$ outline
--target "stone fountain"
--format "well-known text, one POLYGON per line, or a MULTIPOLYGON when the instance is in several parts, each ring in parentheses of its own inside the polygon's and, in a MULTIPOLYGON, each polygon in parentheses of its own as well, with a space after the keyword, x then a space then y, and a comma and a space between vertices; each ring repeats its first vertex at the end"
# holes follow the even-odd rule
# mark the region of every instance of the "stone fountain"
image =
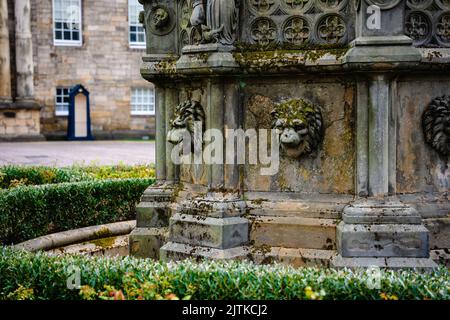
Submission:
POLYGON ((295 265, 407 267, 435 268, 437 259, 429 255, 450 248, 449 158, 450 147, 450 1, 443 0, 140 0, 145 9, 140 16, 147 33, 147 52, 141 68, 142 76, 156 85, 156 163, 157 183, 146 191, 137 210, 137 227, 130 236, 130 253, 135 256, 168 259, 192 257, 222 259, 250 259, 260 263, 278 261, 295 265), (274 172, 266 174, 272 163, 265 161, 268 155, 279 155, 274 172), (180 162, 174 161, 174 154, 195 150, 180 162))

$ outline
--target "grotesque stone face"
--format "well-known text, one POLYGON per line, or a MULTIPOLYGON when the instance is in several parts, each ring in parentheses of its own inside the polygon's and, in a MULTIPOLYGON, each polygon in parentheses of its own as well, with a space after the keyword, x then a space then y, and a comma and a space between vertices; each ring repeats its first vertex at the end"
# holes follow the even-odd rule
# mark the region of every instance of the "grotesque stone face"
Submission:
POLYGON ((200 124, 202 132, 199 134, 203 134, 205 130, 205 114, 203 108, 199 102, 191 100, 187 100, 176 107, 175 111, 174 118, 171 122, 170 126, 170 130, 168 133, 167 141, 175 145, 182 143, 185 136, 188 133, 191 137, 191 143, 193 140, 194 136, 194 130, 196 122, 200 124))
POLYGON ((168 24, 169 20, 169 15, 168 11, 163 8, 157 8, 153 16, 153 23, 155 28, 157 29, 161 29, 165 27, 168 24))
POLYGON ((426 142, 439 153, 444 156, 450 156, 450 96, 443 96, 432 101, 425 111, 423 117, 423 128, 426 142))
POLYGON ((280 143, 282 147, 286 152, 288 156, 297 158, 303 155, 308 154, 317 148, 322 141, 324 134, 322 114, 319 108, 309 103, 302 99, 298 100, 292 100, 278 104, 272 112, 273 121, 271 126, 277 130, 280 138, 280 143))

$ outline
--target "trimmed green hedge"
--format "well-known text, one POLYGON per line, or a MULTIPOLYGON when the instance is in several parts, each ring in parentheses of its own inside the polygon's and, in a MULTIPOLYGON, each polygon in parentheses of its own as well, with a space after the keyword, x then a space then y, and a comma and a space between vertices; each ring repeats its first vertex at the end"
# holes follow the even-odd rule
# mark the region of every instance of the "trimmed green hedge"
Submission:
POLYGON ((155 177, 155 173, 154 166, 150 165, 129 166, 127 165, 118 165, 114 166, 93 166, 81 167, 77 166, 66 168, 59 168, 40 166, 8 166, 0 167, 0 189, 6 189, 15 188, 20 186, 33 185, 56 184, 61 183, 113 179, 150 179, 155 177))
POLYGON ((36 185, 51 184, 84 181, 93 179, 88 174, 80 170, 76 170, 73 168, 63 168, 41 167, 10 166, 9 166, 0 167, 0 189, 4 189, 13 188, 26 185, 36 185))
POLYGON ((51 233, 89 226, 127 220, 135 218, 135 207, 144 191, 154 181, 150 179, 127 179, 121 180, 88 181, 75 183, 50 184, 39 186, 23 186, 7 190, 0 190, 0 243, 7 244, 20 242, 51 233))
POLYGON ((275 299, 279 300, 314 299, 339 300, 372 299, 380 300, 415 299, 450 299, 450 272, 446 269, 442 268, 432 272, 392 271, 381 271, 381 289, 373 289, 368 286, 366 271, 357 271, 308 268, 299 269, 277 265, 258 266, 247 262, 217 262, 207 261, 200 263, 185 261, 177 263, 163 263, 129 257, 123 258, 109 258, 78 256, 53 256, 43 253, 35 254, 3 248, 0 252, 0 299, 56 299, 60 300, 83 299, 173 299, 216 300, 266 300, 275 299), (79 269, 81 290, 71 290, 67 289, 67 279, 79 269))

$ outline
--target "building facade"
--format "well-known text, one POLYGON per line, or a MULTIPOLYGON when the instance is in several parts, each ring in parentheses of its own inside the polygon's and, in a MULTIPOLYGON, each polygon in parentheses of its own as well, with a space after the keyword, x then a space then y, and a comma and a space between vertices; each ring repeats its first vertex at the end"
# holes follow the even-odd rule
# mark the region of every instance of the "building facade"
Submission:
POLYGON ((145 30, 139 22, 139 16, 142 6, 137 0, 96 1, 92 0, 40 0, 36 1, 22 0, 2 0, 2 49, 9 41, 9 69, 6 63, 7 59, 2 59, 2 82, 0 124, 0 137, 7 139, 40 137, 44 136, 49 139, 63 138, 67 135, 69 89, 80 83, 90 92, 91 120, 92 130, 95 138, 119 138, 153 136, 154 130, 155 93, 153 86, 141 78, 139 71, 142 56, 145 52, 145 30), (29 56, 29 68, 25 72, 31 80, 27 84, 23 84, 20 68, 23 60, 17 40, 28 34, 29 56), (33 103, 29 106, 24 107, 17 103, 20 99, 20 86, 32 87, 28 96, 33 103), (20 20, 24 20, 28 32, 18 30, 20 20), (8 78, 10 83, 9 88, 5 88, 4 78, 8 78), (23 118, 30 121, 17 125, 18 120, 23 122, 23 118), (22 10, 17 6, 23 1, 22 10), (32 123, 29 116, 38 123, 32 123))

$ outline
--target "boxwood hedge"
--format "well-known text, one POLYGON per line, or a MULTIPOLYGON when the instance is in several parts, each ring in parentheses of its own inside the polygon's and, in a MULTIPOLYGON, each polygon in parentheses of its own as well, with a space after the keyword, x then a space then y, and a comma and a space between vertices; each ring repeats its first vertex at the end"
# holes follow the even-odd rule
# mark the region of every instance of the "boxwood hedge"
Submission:
POLYGON ((430 272, 396 271, 381 271, 380 287, 368 285, 368 277, 371 273, 364 270, 357 271, 309 268, 297 269, 279 265, 255 265, 248 262, 219 262, 207 261, 199 263, 192 261, 186 261, 175 263, 165 263, 128 257, 122 258, 89 257, 85 256, 54 256, 44 253, 34 254, 22 251, 13 251, 7 248, 0 249, 0 299, 52 299, 62 300, 85 299, 181 299, 208 300, 286 300, 306 299, 351 300, 373 299, 380 300, 450 299, 450 272, 443 268, 430 272), (67 282, 71 283, 78 271, 80 278, 80 287, 74 290, 68 289, 67 282))
POLYGON ((36 185, 51 184, 86 181, 112 179, 147 179, 154 178, 155 174, 154 166, 150 165, 143 165, 131 166, 118 164, 114 166, 85 166, 87 167, 76 166, 65 168, 60 168, 41 166, 6 166, 0 167, 0 189, 8 189, 28 185, 36 185))
POLYGON ((0 243, 6 244, 17 243, 51 233, 94 225, 109 223, 132 219, 135 217, 135 207, 145 189, 152 183, 152 179, 126 179, 122 180, 97 180, 72 183, 49 184, 38 186, 21 186, 16 188, 0 190, 0 243))
POLYGON ((5 189, 28 185, 35 185, 52 184, 70 182, 76 182, 89 180, 93 180, 88 174, 80 170, 77 170, 73 168, 63 168, 41 167, 10 166, 9 166, 0 167, 0 189, 5 189))

